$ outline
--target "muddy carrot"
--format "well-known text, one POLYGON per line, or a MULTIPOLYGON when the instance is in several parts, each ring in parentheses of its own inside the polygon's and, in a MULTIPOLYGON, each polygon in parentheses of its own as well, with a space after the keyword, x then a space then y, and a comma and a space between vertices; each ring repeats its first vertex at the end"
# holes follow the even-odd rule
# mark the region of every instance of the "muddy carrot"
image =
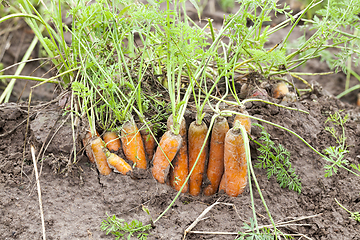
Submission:
POLYGON ((243 192, 245 187, 247 183, 247 163, 245 151, 245 147, 241 133, 240 129, 235 126, 227 132, 225 139, 224 152, 224 165, 225 169, 224 178, 224 182, 226 194, 233 197, 236 197, 243 192))
MULTIPOLYGON (((184 118, 183 118, 181 122, 179 134, 181 135, 182 139, 182 145, 178 153, 173 161, 173 167, 170 171, 170 185, 177 191, 179 191, 184 183, 188 175, 188 157, 186 129, 186 122, 184 118)), ((173 125, 173 119, 172 115, 168 118, 167 125, 168 130, 170 130, 171 129, 171 125, 173 125)), ((188 183, 186 183, 186 184, 182 190, 182 193, 186 193, 188 190, 188 183)))
POLYGON ((195 165, 195 167, 190 177, 189 188, 189 193, 194 196, 200 195, 205 165, 207 157, 207 153, 208 149, 207 144, 205 141, 208 128, 203 121, 199 126, 195 121, 190 124, 188 132, 189 156, 189 171, 195 165), (205 143, 205 147, 201 153, 201 149, 204 143, 205 143), (195 163, 198 157, 198 159, 196 166, 195 163))
POLYGON ((106 151, 107 162, 108 162, 110 168, 114 169, 114 171, 118 172, 124 175, 125 175, 132 170, 131 166, 122 158, 115 154, 108 151, 106 151))
POLYGON ((148 129, 144 129, 140 131, 141 136, 143 141, 146 154, 149 161, 151 161, 153 158, 154 153, 156 145, 156 143, 155 139, 148 129))
POLYGON ((217 190, 223 174, 224 170, 224 146, 225 136, 229 128, 228 122, 227 122, 226 118, 217 118, 213 126, 210 142, 209 159, 207 171, 207 178, 210 180, 211 184, 206 187, 204 191, 205 195, 209 196, 215 193, 217 190))
MULTIPOLYGON (((239 115, 235 115, 234 122, 233 120, 233 125, 235 125, 236 121, 239 121, 241 125, 243 125, 245 128, 248 134, 250 134, 251 130, 251 119, 248 117, 243 116, 239 115)), ((248 112, 246 110, 242 110, 241 113, 248 115, 248 112)))
POLYGON ((96 138, 92 140, 91 144, 91 148, 94 155, 94 157, 97 168, 102 175, 107 175, 111 173, 111 169, 108 165, 106 156, 103 150, 104 147, 105 149, 105 146, 103 142, 100 137, 96 137, 96 138))
POLYGON ((160 141, 159 146, 158 146, 153 159, 153 163, 152 174, 157 181, 161 183, 165 183, 166 179, 167 181, 169 167, 174 158, 178 152, 181 146, 182 142, 182 137, 179 135, 175 135, 172 131, 169 131, 165 132, 160 141))
POLYGON ((145 169, 147 168, 147 164, 144 146, 140 133, 138 130, 136 123, 132 121, 132 122, 129 121, 124 124, 122 129, 121 132, 121 139, 124 155, 125 153, 126 158, 134 163, 137 168, 145 169))
POLYGON ((226 184, 225 186, 226 181, 225 178, 226 178, 225 174, 225 170, 224 172, 221 179, 219 186, 218 192, 224 191, 225 193, 226 191, 226 184))
POLYGON ((91 149, 91 145, 89 144, 91 140, 92 137, 90 132, 87 132, 85 136, 82 140, 83 144, 85 148, 86 155, 87 155, 91 163, 94 163, 95 161, 92 150, 91 149))
POLYGON ((121 148, 121 145, 120 140, 118 136, 115 132, 107 132, 103 135, 103 139, 105 143, 106 147, 108 150, 117 151, 121 148))
MULTIPOLYGON (((87 132, 85 136, 82 140, 83 144, 85 148, 86 155, 87 155, 91 163, 95 163, 95 161, 93 153, 91 148, 91 144, 89 143, 91 143, 92 135, 90 131, 87 131, 87 132)), ((96 131, 96 135, 99 136, 99 135, 96 131)))
POLYGON ((289 91, 287 86, 285 82, 281 82, 277 83, 274 87, 273 92, 273 97, 279 99, 279 98, 283 98, 289 91))

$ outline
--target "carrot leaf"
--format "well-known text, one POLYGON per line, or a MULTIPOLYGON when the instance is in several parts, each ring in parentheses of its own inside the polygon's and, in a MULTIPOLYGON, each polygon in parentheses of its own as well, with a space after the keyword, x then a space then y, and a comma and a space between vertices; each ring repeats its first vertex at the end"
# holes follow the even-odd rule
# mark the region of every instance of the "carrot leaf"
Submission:
POLYGON ((252 124, 259 127, 262 129, 260 138, 261 142, 253 141, 260 146, 257 150, 261 153, 258 157, 258 163, 254 165, 257 168, 261 168, 266 169, 268 179, 274 175, 282 188, 287 187, 291 190, 301 193, 301 181, 291 164, 290 159, 291 153, 280 144, 277 147, 274 142, 270 139, 270 135, 265 129, 262 125, 256 123, 252 124))
POLYGON ((245 229, 245 232, 239 232, 240 237, 235 239, 236 240, 246 240, 250 239, 259 240, 270 240, 274 239, 274 234, 272 233, 271 232, 269 228, 264 228, 260 230, 262 231, 257 232, 255 226, 255 220, 252 218, 250 218, 250 225, 245 222, 244 221, 244 226, 241 228, 245 229))
POLYGON ((354 220, 360 222, 360 213, 358 212, 352 212, 344 207, 341 203, 338 202, 336 198, 335 199, 335 200, 339 206, 349 213, 351 216, 349 218, 354 220))
POLYGON ((115 215, 111 216, 108 216, 106 220, 103 220, 100 227, 102 231, 105 231, 107 236, 110 233, 116 236, 115 240, 122 239, 129 239, 135 234, 137 234, 137 239, 142 240, 146 240, 148 235, 147 230, 148 232, 151 228, 151 224, 145 225, 143 225, 141 221, 135 220, 134 219, 131 223, 127 223, 124 219, 119 219, 115 215), (125 238, 126 233, 127 237, 125 238))

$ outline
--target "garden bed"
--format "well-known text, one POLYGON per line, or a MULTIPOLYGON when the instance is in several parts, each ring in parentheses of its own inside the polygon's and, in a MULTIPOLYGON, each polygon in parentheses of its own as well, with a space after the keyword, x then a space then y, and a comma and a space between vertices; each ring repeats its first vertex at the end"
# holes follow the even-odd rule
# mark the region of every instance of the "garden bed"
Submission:
MULTIPOLYGON (((129 223, 135 221, 152 226, 145 233, 149 239, 236 239, 238 232, 244 232, 250 229, 255 233, 250 188, 249 183, 242 194, 235 198, 221 192, 211 196, 192 196, 186 192, 176 199, 176 191, 166 184, 160 184, 154 179, 150 168, 136 173, 130 177, 113 172, 107 176, 100 175, 94 164, 90 163, 83 149, 79 132, 86 123, 82 118, 81 126, 74 131, 71 115, 63 109, 64 94, 56 98, 58 91, 54 91, 56 85, 46 84, 34 89, 33 98, 43 102, 33 102, 29 108, 27 101, 29 88, 22 94, 24 84, 19 79, 11 100, 20 102, 0 105, 0 190, 0 239, 41 239, 43 235, 41 216, 45 221, 46 239, 114 239, 113 235, 108 235, 99 228, 102 222, 113 215, 129 223), (29 145, 34 145, 37 153, 41 152, 38 163, 40 188, 36 183, 33 161, 29 145), (39 210, 38 189, 40 189, 43 212, 39 210), (172 203, 175 198, 174 203, 162 217, 157 219, 172 203), (74 145, 76 149, 76 162, 74 162, 74 145), (245 223, 252 227, 243 229, 245 223), (196 225, 188 229, 195 220, 196 225), (207 210, 205 217, 200 214, 207 210)), ((268 209, 278 229, 296 239, 359 239, 360 222, 350 218, 350 214, 341 207, 339 203, 352 212, 358 212, 360 208, 360 182, 358 176, 342 168, 325 178, 325 166, 330 164, 315 151, 322 153, 330 146, 340 145, 326 127, 334 127, 336 136, 341 136, 343 129, 348 152, 344 158, 348 161, 347 168, 357 173, 349 164, 360 165, 360 144, 357 140, 360 136, 360 110, 356 105, 357 95, 355 90, 340 100, 336 98, 344 89, 346 75, 341 72, 336 74, 306 77, 312 87, 312 91, 307 92, 294 102, 286 102, 267 96, 259 96, 260 99, 283 105, 283 107, 258 101, 248 102, 244 105, 250 116, 272 122, 298 134, 304 141, 290 132, 270 124, 253 120, 265 127, 275 145, 280 144, 291 153, 290 161, 301 182, 301 193, 280 187, 274 176, 268 179, 266 170, 255 168, 255 174, 268 209), (347 120, 342 128, 327 120, 333 115, 347 120)), ((273 227, 260 195, 255 188, 253 177, 251 182, 258 225, 271 232, 273 227)), ((19 41, 12 43, 12 50, 7 51, 4 57, 5 66, 11 65, 12 61, 23 55, 30 42, 19 41), (24 49, 16 53, 17 44, 24 49)), ((293 70, 313 73, 330 72, 325 63, 316 58, 308 62, 306 66, 293 70)), ((150 92, 157 88, 166 102, 170 102, 165 87, 146 78, 143 89, 150 92)), ((188 125, 195 120, 195 99, 191 97, 184 116, 188 125)), ((35 65, 26 65, 23 75, 43 76, 50 68, 41 68, 34 72, 35 65)), ((287 26, 267 42, 269 48, 282 41, 289 30, 287 26)), ((259 147, 254 141, 250 141, 252 164, 258 163, 259 147)), ((261 129, 253 124, 250 136, 251 140, 260 141, 261 129)), ((209 126, 213 112, 206 107, 204 121, 209 126)), ((295 28, 290 38, 296 40, 301 34, 301 29, 295 28)), ((23 28, 15 32, 16 36, 29 33, 29 29, 23 28)), ((296 78, 290 80, 299 88, 306 86, 296 78)), ((355 86, 359 82, 352 76, 349 87, 355 86)), ((220 30, 222 18, 218 18, 219 22, 215 21, 214 26, 220 30)), ((189 85, 185 82, 181 89, 183 95, 189 85)), ((224 94, 223 85, 219 82, 219 91, 224 94)), ((236 92, 241 93, 241 85, 236 85, 236 92)), ((14 74, 9 69, 5 74, 14 74)), ((156 137, 160 140, 161 130, 156 137)), ((160 124, 166 125, 164 118, 160 124)), ((135 232, 133 239, 140 233, 135 232)), ((211 87, 212 82, 205 82, 211 87)))

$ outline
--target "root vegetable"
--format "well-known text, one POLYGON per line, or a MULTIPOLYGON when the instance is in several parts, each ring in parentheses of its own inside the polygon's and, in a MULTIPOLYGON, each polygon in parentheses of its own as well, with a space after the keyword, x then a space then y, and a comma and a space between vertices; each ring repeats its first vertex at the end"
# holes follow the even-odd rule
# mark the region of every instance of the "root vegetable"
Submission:
POLYGON ((104 147, 105 149, 105 146, 103 142, 100 137, 96 137, 96 138, 92 140, 91 144, 91 148, 94 155, 95 162, 98 170, 99 170, 100 174, 104 175, 108 175, 110 174, 112 170, 111 169, 108 165, 106 156, 103 150, 104 147))
MULTIPOLYGON (((250 134, 251 130, 251 119, 248 117, 243 116, 239 115, 235 115, 234 122, 233 120, 233 125, 235 125, 237 120, 238 121, 239 121, 241 125, 243 125, 245 128, 248 134, 250 134)), ((248 115, 248 112, 246 110, 242 110, 241 113, 248 115)))
POLYGON ((153 159, 153 164, 152 173, 154 177, 158 182, 163 183, 167 180, 170 163, 174 158, 178 152, 181 146, 182 142, 182 137, 179 135, 175 135, 172 131, 168 131, 166 132, 165 132, 160 141, 159 146, 158 146, 153 159))
POLYGON ((277 83, 274 87, 273 92, 273 97, 277 99, 283 98, 289 91, 289 90, 285 82, 281 82, 277 83))
POLYGON ((90 142, 92 137, 90 132, 87 132, 85 136, 82 140, 83 144, 85 148, 86 155, 87 155, 91 163, 94 163, 95 161, 93 153, 91 149, 91 147, 90 142))
POLYGON ((103 135, 103 139, 105 143, 107 149, 111 151, 118 151, 121 147, 121 145, 120 140, 118 136, 115 132, 107 132, 103 135))
POLYGON ((236 197, 243 192, 245 187, 247 183, 247 163, 245 151, 245 147, 241 133, 240 129, 236 128, 231 128, 227 133, 225 138, 224 153, 224 164, 225 170, 223 178, 225 178, 221 181, 224 181, 222 188, 225 188, 226 194, 232 197, 236 197))
POLYGON ((147 168, 147 164, 144 146, 140 133, 135 122, 131 122, 129 121, 124 124, 122 129, 121 132, 121 139, 123 150, 124 153, 126 158, 134 163, 137 168, 145 169, 147 168))
MULTIPOLYGON (((183 118, 181 122, 179 135, 180 134, 182 138, 182 145, 178 153, 173 161, 173 169, 170 170, 170 185, 177 191, 179 191, 184 183, 188 175, 188 156, 186 126, 186 122, 184 118, 183 118)), ((167 126, 168 130, 170 130, 172 125, 173 125, 173 121, 172 114, 168 119, 167 126)), ((186 193, 188 190, 188 183, 186 183, 186 184, 182 190, 182 193, 186 193)))
POLYGON ((148 129, 144 129, 140 131, 141 135, 143 141, 146 154, 148 158, 148 161, 151 161, 153 158, 154 153, 156 145, 156 143, 155 139, 148 129))
POLYGON ((212 131, 210 143, 209 158, 208 166, 207 171, 207 178, 210 180, 211 184, 206 187, 203 193, 208 196, 213 195, 217 190, 223 174, 224 170, 224 146, 225 136, 229 128, 228 122, 227 122, 226 118, 217 118, 214 124, 212 131))
MULTIPOLYGON (((90 131, 87 131, 86 135, 85 136, 82 140, 85 150, 86 154, 88 157, 91 163, 95 163, 95 161, 93 153, 91 147, 91 143, 92 135, 90 131)), ((99 136, 99 135, 96 131, 96 135, 99 136)))
POLYGON ((133 170, 132 169, 130 165, 122 158, 115 154, 108 151, 106 153, 107 161, 111 169, 112 168, 116 171, 124 175, 125 175, 133 170))
POLYGON ((207 157, 208 148, 207 143, 205 140, 208 129, 205 123, 203 121, 199 126, 194 120, 190 125, 188 132, 189 156, 189 172, 195 164, 195 167, 190 177, 189 188, 189 193, 194 196, 200 195, 205 165, 207 157), (200 151, 204 143, 205 146, 202 152, 200 151), (197 164, 196 161, 199 155, 199 157, 197 164))

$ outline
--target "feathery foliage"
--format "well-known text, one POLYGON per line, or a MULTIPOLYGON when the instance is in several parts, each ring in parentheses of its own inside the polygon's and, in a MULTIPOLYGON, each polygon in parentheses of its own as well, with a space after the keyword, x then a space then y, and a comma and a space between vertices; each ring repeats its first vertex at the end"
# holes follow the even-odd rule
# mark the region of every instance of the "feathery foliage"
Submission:
POLYGON ((262 142, 253 141, 259 145, 258 151, 261 153, 258 157, 258 163, 254 165, 257 168, 261 168, 266 169, 268 178, 275 176, 278 182, 282 188, 288 187, 291 190, 301 193, 301 182, 290 162, 290 152, 286 149, 280 144, 278 146, 270 139, 270 135, 265 129, 262 125, 255 123, 252 124, 262 129, 261 134, 262 136, 258 139, 262 142))
POLYGON ((151 229, 151 225, 147 225, 143 226, 142 222, 141 222, 137 220, 133 220, 130 224, 125 221, 124 219, 120 219, 113 215, 112 217, 108 216, 106 220, 103 220, 100 227, 102 231, 106 231, 107 236, 110 233, 116 236, 115 240, 121 239, 121 238, 125 239, 125 235, 127 234, 127 239, 129 239, 137 233, 136 237, 140 240, 146 240, 148 235, 147 231, 151 229))

